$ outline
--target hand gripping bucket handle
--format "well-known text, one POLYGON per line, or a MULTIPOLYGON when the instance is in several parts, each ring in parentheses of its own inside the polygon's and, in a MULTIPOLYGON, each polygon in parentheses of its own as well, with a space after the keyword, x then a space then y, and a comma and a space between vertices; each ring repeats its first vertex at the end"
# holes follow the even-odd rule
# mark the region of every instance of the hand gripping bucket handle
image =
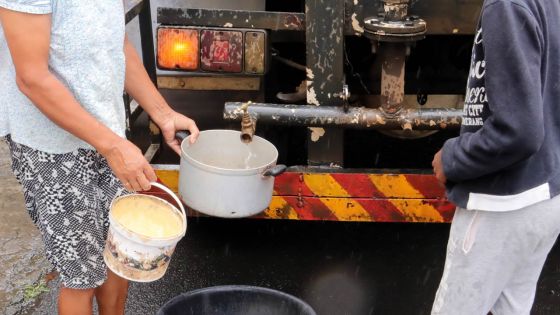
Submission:
POLYGON ((178 206, 180 210, 179 215, 180 215, 183 222, 183 234, 185 233, 186 229, 186 212, 183 205, 181 201, 176 194, 167 187, 165 185, 155 182, 150 182, 151 186, 154 186, 161 190, 173 198, 173 199, 178 206))

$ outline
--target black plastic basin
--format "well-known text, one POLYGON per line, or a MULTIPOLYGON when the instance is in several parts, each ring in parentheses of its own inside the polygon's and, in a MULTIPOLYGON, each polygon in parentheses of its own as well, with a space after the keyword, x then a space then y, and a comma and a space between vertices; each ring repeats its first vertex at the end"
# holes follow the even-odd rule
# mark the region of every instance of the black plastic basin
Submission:
POLYGON ((278 291, 266 288, 249 286, 217 286, 197 290, 182 294, 170 300, 158 311, 157 315, 316 315, 315 311, 307 304, 301 300, 291 295, 278 291))

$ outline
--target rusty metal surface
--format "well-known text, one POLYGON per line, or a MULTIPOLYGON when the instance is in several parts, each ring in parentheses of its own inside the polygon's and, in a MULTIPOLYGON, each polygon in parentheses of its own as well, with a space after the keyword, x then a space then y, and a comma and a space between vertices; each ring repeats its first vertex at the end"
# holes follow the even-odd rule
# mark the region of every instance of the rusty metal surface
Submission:
POLYGON ((427 26, 425 21, 415 16, 411 16, 402 21, 387 21, 382 17, 367 17, 365 21, 365 30, 364 35, 367 37, 377 41, 392 42, 415 42, 425 38, 427 26))
POLYGON ((258 74, 264 74, 265 70, 266 43, 266 32, 261 32, 253 31, 245 33, 245 72, 249 73, 258 74))
POLYGON ((158 23, 170 25, 191 25, 202 26, 225 27, 267 29, 272 30, 305 31, 305 17, 303 13, 287 12, 244 11, 238 10, 189 9, 187 8, 158 8, 157 15, 157 19, 158 23))
POLYGON ((379 44, 378 50, 379 52, 379 57, 382 61, 381 78, 381 108, 388 114, 393 115, 402 109, 405 91, 405 75, 406 45, 401 43, 392 43, 384 42, 379 44))
MULTIPOLYGON (((460 127, 463 109, 403 109, 396 115, 388 116, 381 109, 358 107, 351 107, 345 112, 341 107, 302 105, 285 105, 275 104, 253 103, 249 108, 250 114, 257 119, 259 124, 267 124, 318 127, 337 127, 363 129, 406 130, 428 130, 455 129, 460 127)), ((228 102, 225 106, 224 115, 225 120, 241 121, 242 112, 239 108, 243 103, 228 102)))
POLYGON ((233 77, 225 76, 219 76, 209 77, 211 76, 195 77, 191 76, 187 77, 166 77, 160 76, 158 79, 158 87, 163 89, 186 90, 204 90, 208 91, 219 90, 244 91, 258 91, 260 88, 260 83, 261 79, 258 77, 247 77, 237 76, 233 77))
POLYGON ((385 15, 388 20, 402 20, 406 17, 408 13, 409 3, 411 1, 405 0, 384 0, 383 7, 385 15))
MULTIPOLYGON (((306 14, 298 12, 277 12, 205 9, 171 8, 158 8, 157 17, 158 23, 174 25, 192 25, 222 27, 259 28, 276 31, 280 30, 305 31, 306 14)), ((479 14, 483 0, 467 0, 459 1, 437 0, 416 1, 408 8, 407 13, 421 17, 427 23, 427 34, 432 35, 454 34, 459 35, 474 35, 479 14)), ((364 31, 364 17, 375 16, 380 12, 384 12, 383 3, 379 0, 345 0, 343 34, 361 36, 364 31)))
POLYGON ((307 94, 307 103, 313 105, 337 106, 343 103, 341 98, 344 82, 343 64, 344 40, 342 31, 344 6, 342 2, 337 0, 306 0, 306 16, 307 20, 306 29, 307 94))
MULTIPOLYGON (((326 106, 341 106, 344 102, 343 96, 344 80, 344 37, 343 33, 344 21, 344 2, 337 0, 305 0, 306 28, 307 104, 326 106)), ((333 164, 343 166, 343 145, 344 141, 343 130, 334 130, 312 129, 308 131, 308 165, 328 165, 333 164)))
MULTIPOLYGON (((414 2, 408 7, 408 14, 418 16, 427 22, 427 35, 474 35, 476 29, 476 25, 483 0, 464 0, 460 1, 438 0, 422 0, 414 2)), ((364 17, 375 16, 380 12, 384 11, 382 0, 346 0, 345 35, 362 35, 365 26, 364 21, 364 17)))

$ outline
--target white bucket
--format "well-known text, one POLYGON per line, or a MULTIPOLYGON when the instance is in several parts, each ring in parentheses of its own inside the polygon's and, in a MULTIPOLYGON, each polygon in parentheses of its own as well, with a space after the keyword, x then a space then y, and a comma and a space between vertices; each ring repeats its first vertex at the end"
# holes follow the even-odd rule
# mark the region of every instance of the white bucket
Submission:
POLYGON ((181 202, 173 192, 166 187, 158 183, 151 183, 151 185, 159 188, 171 196, 180 208, 180 210, 170 203, 165 200, 151 195, 135 194, 127 195, 116 198, 112 201, 111 208, 109 215, 110 226, 104 252, 104 260, 109 269, 121 277, 136 282, 151 282, 159 279, 165 274, 176 245, 179 240, 185 235, 187 226, 185 210, 181 202), (162 203, 177 213, 182 221, 182 232, 178 235, 166 238, 156 238, 150 237, 131 231, 117 221, 112 214, 113 206, 120 200, 126 198, 150 198, 162 203))

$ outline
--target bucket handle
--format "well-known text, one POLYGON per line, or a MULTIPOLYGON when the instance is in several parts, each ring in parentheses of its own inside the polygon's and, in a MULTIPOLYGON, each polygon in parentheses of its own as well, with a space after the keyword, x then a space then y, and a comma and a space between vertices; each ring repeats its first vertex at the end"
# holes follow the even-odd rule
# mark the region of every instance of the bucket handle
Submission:
POLYGON ((151 182, 150 184, 160 189, 166 193, 173 198, 173 199, 177 204, 178 205, 180 210, 180 214, 184 224, 185 227, 186 225, 186 212, 182 203, 175 193, 169 189, 169 188, 162 184, 155 182, 151 182))

